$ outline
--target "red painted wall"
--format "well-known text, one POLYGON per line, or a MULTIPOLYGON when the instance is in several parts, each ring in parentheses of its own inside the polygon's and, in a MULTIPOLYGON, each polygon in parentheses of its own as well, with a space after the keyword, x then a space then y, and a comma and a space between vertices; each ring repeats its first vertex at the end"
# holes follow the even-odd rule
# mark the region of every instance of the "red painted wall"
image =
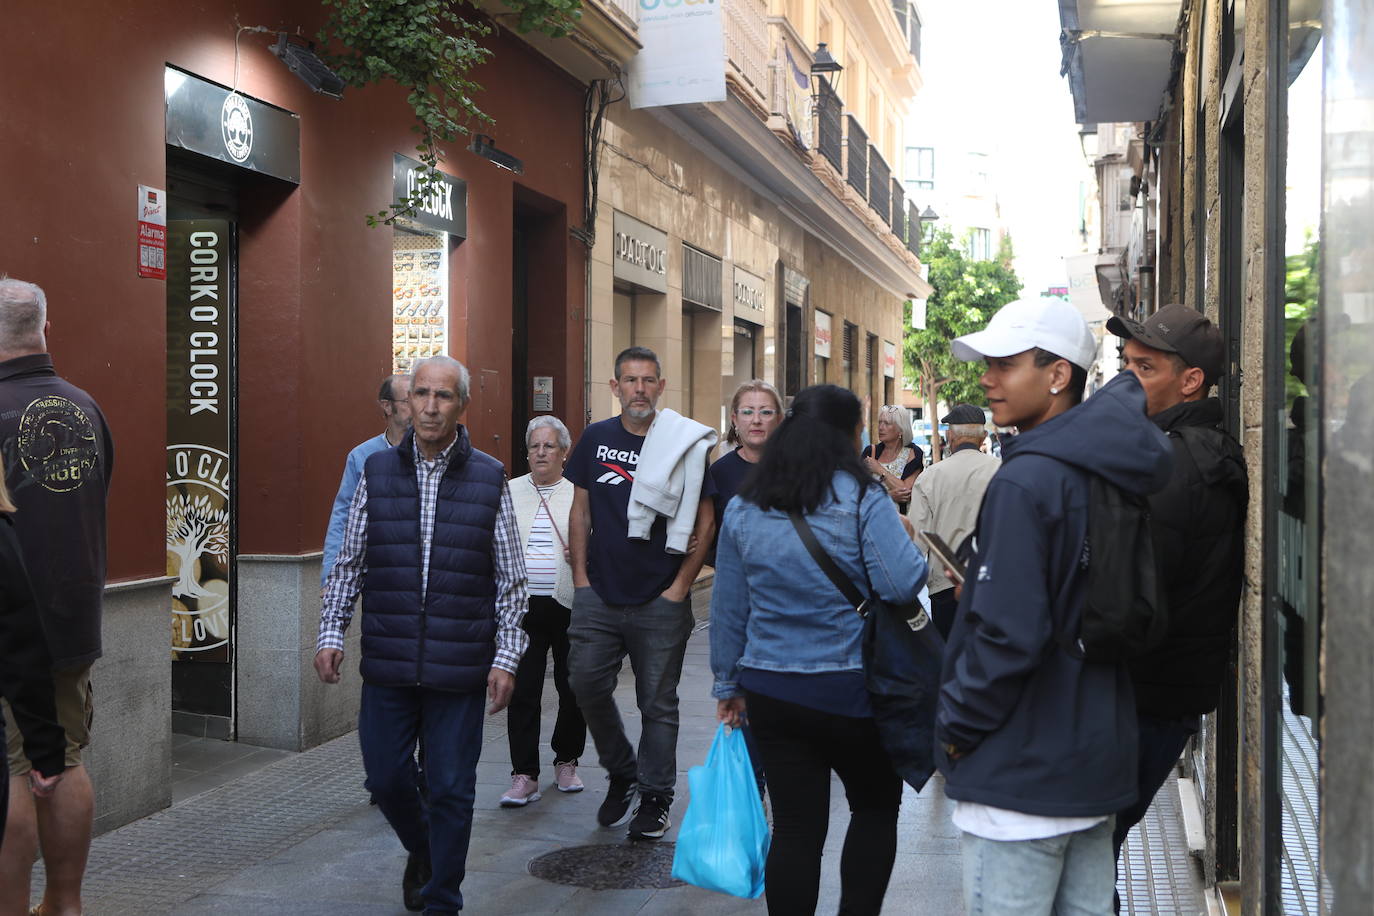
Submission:
MULTIPOLYGON (((6 86, 0 161, 0 271, 45 287, 54 329, 49 344, 60 372, 100 400, 116 437, 117 461, 111 501, 110 576, 113 581, 162 574, 164 568, 165 286, 136 276, 136 185, 165 186, 163 69, 169 63, 223 84, 233 83, 235 23, 313 33, 323 16, 315 2, 162 3, 133 0, 94 11, 88 4, 16 4, 5 13, 7 52, 0 56, 0 85, 6 86)), ((239 90, 301 115, 301 186, 254 178, 242 183, 239 291, 239 550, 244 553, 300 553, 318 549, 345 455, 354 444, 381 431, 374 391, 390 365, 391 229, 368 229, 362 217, 390 201, 392 152, 412 153, 415 141, 403 91, 391 85, 347 91, 342 102, 313 94, 267 51, 271 36, 245 33, 239 39, 239 90)), ((476 381, 487 376, 490 389, 510 392, 511 222, 517 184, 563 204, 566 222, 580 223, 582 208, 582 87, 509 35, 486 39, 496 56, 477 76, 486 88, 477 101, 497 122, 488 129, 500 147, 525 160, 525 174, 516 177, 461 149, 451 149, 443 168, 468 182, 469 238, 453 251, 450 314, 453 354, 473 370, 473 439, 509 460, 509 402, 481 391, 476 381)), ((561 264, 561 314, 540 319, 557 322, 564 349, 531 362, 531 371, 560 376, 558 413, 580 428, 585 251, 564 232, 560 243, 544 245, 550 264, 561 264)))

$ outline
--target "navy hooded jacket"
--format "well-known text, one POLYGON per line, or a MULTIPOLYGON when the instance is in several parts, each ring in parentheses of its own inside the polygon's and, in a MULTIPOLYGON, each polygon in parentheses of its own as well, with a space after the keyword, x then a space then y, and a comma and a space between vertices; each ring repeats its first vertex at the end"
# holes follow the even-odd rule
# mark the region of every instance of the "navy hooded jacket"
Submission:
POLYGON ((494 530, 505 482, 504 467, 495 459, 472 447, 465 427, 459 426, 447 468, 440 482, 431 547, 427 590, 422 598, 419 490, 416 475, 413 432, 397 447, 372 454, 363 466, 367 484, 367 541, 363 599, 361 674, 367 683, 379 686, 415 686, 459 692, 484 690, 495 653, 497 591, 493 555, 494 530))
POLYGON ((1099 474, 1129 492, 1145 495, 1160 490, 1169 480, 1174 455, 1165 434, 1146 417, 1144 392, 1134 374, 1123 372, 1085 402, 1019 436, 1003 440, 1002 466, 987 489, 978 522, 977 549, 946 650, 936 719, 937 761, 946 778, 946 793, 951 798, 1041 816, 1098 816, 1117 812, 1136 800, 1137 719, 1126 665, 1088 662, 1070 655, 1060 645, 1066 636, 1076 635, 1086 595, 1087 572, 1083 564, 1091 475, 1099 474), (963 753, 952 762, 944 752, 949 743, 963 753))

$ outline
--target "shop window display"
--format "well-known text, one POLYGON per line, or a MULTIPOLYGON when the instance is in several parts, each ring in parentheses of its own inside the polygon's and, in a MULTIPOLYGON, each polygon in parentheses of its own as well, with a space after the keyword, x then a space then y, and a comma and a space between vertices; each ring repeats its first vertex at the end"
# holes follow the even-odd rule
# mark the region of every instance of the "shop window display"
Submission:
POLYGON ((448 353, 448 246, 446 233, 419 231, 397 226, 393 240, 393 372, 399 374, 409 373, 418 359, 448 353))

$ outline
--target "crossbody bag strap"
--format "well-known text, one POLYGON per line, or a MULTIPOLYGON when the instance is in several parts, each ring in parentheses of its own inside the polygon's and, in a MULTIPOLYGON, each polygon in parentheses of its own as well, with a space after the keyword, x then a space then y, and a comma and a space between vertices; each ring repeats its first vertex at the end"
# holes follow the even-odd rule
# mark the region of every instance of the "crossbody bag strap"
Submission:
POLYGON ((549 520, 551 526, 565 554, 569 552, 568 547, 554 519, 553 514, 546 500, 542 491, 537 484, 536 485, 531 478, 530 483, 534 487, 549 520))
POLYGON ((798 511, 789 512, 789 517, 795 530, 815 562, 852 605, 860 616, 866 616, 866 608, 868 601, 849 577, 843 572, 818 541, 813 530, 805 519, 798 511))

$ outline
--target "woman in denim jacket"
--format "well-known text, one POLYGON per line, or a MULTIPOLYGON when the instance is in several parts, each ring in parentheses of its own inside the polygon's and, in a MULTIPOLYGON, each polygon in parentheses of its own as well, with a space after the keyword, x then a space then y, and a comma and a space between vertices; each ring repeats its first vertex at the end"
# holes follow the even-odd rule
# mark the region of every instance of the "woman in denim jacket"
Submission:
POLYGON ((895 857, 901 783, 880 744, 864 682, 861 649, 862 619, 810 556, 791 524, 788 511, 799 509, 834 562, 865 592, 895 603, 913 602, 926 577, 926 560, 913 544, 892 502, 856 456, 862 423, 861 404, 851 392, 831 384, 804 388, 768 442, 760 462, 726 510, 719 538, 711 612, 711 660, 720 720, 735 727, 746 717, 755 735, 773 802, 774 835, 765 871, 770 914, 811 914, 816 908, 823 845, 828 827, 830 772, 839 775, 852 813, 841 859, 841 914, 879 914, 895 857))

